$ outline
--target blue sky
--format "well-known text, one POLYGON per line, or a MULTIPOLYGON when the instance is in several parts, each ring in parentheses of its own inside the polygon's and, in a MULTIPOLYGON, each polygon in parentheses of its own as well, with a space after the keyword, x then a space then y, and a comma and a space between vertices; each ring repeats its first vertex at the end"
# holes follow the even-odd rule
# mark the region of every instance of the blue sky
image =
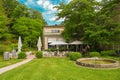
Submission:
POLYGON ((72 0, 17 0, 21 3, 24 4, 30 8, 36 9, 37 10, 41 12, 43 16, 43 17, 48 24, 48 25, 52 25, 59 24, 65 19, 61 19, 56 21, 55 19, 57 18, 56 14, 57 10, 54 8, 52 7, 59 5, 59 3, 64 2, 64 3, 68 3, 72 0))
MULTIPOLYGON (((37 10, 41 12, 43 16, 43 17, 49 26, 50 25, 60 24, 64 19, 56 20, 58 21, 54 20, 58 17, 56 16, 57 10, 54 8, 52 7, 59 5, 59 3, 63 2, 67 4, 68 3, 72 0, 17 0, 21 3, 24 4, 30 8, 36 9, 37 10)), ((97 0, 99 1, 101 0, 97 0)))

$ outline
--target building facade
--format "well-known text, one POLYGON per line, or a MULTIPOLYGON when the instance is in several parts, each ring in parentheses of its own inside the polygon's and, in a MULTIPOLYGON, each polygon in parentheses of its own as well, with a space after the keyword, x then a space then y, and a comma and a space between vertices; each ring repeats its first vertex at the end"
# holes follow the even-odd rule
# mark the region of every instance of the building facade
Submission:
POLYGON ((44 26, 43 34, 44 40, 43 39, 44 46, 44 50, 45 50, 49 48, 49 44, 52 42, 57 41, 64 41, 64 40, 61 35, 61 34, 64 29, 64 27, 62 26, 57 26, 59 25, 55 26, 44 26))

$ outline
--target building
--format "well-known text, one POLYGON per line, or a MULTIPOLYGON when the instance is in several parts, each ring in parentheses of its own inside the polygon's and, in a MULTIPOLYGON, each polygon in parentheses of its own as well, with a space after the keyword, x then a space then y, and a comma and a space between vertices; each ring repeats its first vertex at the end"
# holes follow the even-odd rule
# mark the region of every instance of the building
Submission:
POLYGON ((55 25, 53 26, 44 26, 43 33, 44 42, 43 40, 44 44, 44 48, 45 50, 49 48, 49 44, 54 41, 64 41, 64 40, 61 35, 61 34, 64 29, 64 27, 60 25, 59 26, 57 25, 58 26, 55 25))

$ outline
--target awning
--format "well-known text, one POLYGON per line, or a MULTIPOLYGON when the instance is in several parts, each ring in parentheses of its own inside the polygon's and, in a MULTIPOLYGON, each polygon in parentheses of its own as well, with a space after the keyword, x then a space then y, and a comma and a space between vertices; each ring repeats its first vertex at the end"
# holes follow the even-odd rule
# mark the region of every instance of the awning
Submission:
POLYGON ((69 44, 78 45, 83 44, 83 42, 79 41, 74 41, 69 44))
POLYGON ((63 41, 54 41, 49 44, 50 45, 66 45, 69 44, 63 41))

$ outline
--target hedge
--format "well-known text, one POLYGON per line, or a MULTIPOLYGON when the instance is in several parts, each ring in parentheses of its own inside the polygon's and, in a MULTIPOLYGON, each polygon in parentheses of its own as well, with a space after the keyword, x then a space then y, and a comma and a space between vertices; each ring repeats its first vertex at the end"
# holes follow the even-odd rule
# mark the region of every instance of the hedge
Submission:
POLYGON ((77 52, 69 52, 67 55, 67 57, 71 58, 70 59, 75 61, 76 60, 82 57, 81 53, 77 52))
POLYGON ((42 58, 43 56, 42 51, 38 51, 36 54, 36 58, 42 58))
POLYGON ((90 52, 89 55, 91 57, 100 57, 101 56, 99 52, 90 52))

